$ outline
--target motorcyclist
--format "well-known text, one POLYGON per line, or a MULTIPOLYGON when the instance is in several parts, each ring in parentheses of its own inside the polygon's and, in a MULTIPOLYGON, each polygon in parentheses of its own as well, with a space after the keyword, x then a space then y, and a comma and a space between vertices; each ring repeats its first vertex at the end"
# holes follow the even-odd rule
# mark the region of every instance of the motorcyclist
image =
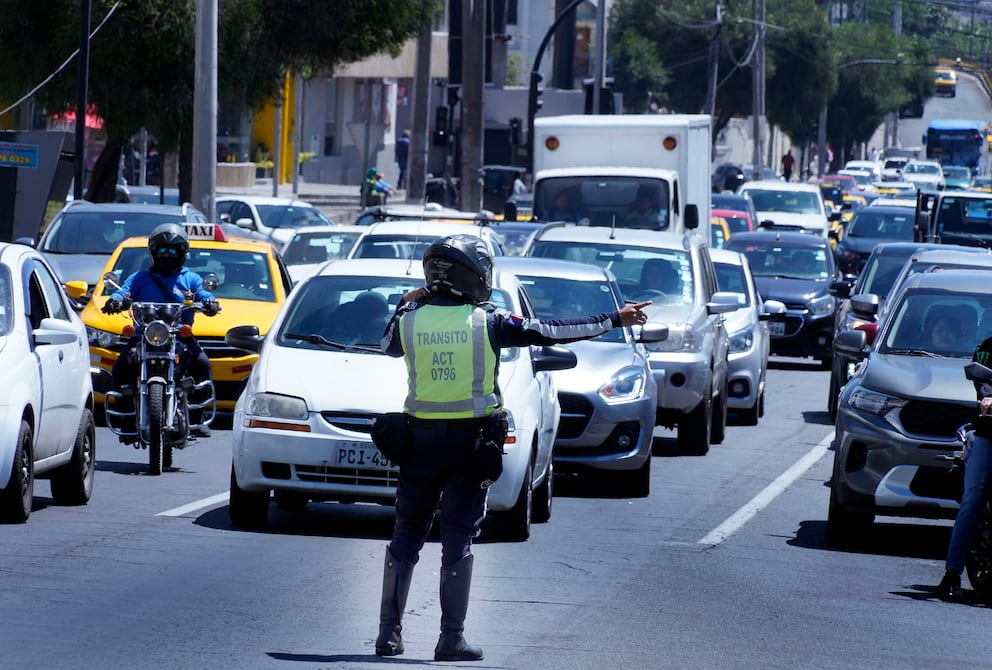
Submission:
MULTIPOLYGON (((988 494, 988 486, 992 478, 992 385, 978 381, 974 381, 978 402, 978 416, 973 420, 974 434, 966 451, 963 494, 953 527, 946 558, 944 575, 936 590, 936 595, 943 599, 953 599, 961 596, 961 577, 980 514, 988 494)), ((975 350, 971 360, 992 368, 992 338, 987 338, 975 350)))
MULTIPOLYGON (((213 294, 205 289, 200 275, 183 267, 190 247, 184 228, 176 224, 168 223, 157 226, 148 238, 148 247, 151 263, 150 270, 140 270, 130 275, 110 296, 102 309, 103 313, 112 314, 123 311, 129 302, 160 302, 183 303, 190 294, 193 301, 202 303, 204 314, 214 316, 222 309, 213 294)), ((187 371, 197 384, 211 377, 210 361, 193 335, 180 339, 185 347, 180 369, 187 371)), ((112 387, 118 392, 124 384, 133 384, 139 373, 138 363, 132 352, 142 334, 138 332, 125 345, 112 369, 112 387)), ((190 414, 191 435, 203 437, 210 435, 209 429, 201 424, 200 417, 190 414)), ((185 310, 182 316, 182 322, 192 326, 194 314, 193 310, 185 310)), ((190 404, 200 401, 191 395, 190 404)))

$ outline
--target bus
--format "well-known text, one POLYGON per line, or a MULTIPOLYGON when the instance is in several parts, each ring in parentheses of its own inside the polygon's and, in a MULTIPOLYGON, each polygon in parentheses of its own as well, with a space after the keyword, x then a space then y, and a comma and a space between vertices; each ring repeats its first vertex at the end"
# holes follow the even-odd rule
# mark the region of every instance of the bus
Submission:
POLYGON ((978 174, 981 160, 985 149, 985 123, 981 121, 958 119, 934 119, 930 124, 924 137, 927 158, 938 161, 943 165, 955 165, 968 167, 974 174, 978 174))

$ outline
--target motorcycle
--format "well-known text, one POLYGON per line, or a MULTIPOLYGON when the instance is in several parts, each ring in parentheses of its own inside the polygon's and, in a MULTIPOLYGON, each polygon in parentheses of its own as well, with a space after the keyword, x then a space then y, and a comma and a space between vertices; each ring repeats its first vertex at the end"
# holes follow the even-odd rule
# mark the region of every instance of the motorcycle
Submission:
MULTIPOLYGON (((182 316, 189 311, 204 312, 203 305, 192 301, 192 296, 188 295, 185 303, 125 302, 134 324, 125 326, 123 334, 127 339, 140 331, 141 335, 130 352, 138 362, 139 373, 135 385, 123 385, 120 391, 106 391, 104 401, 107 424, 110 430, 137 449, 149 449, 149 475, 160 475, 163 469, 172 467, 173 449, 183 449, 196 439, 191 435, 190 410, 201 412, 201 423, 195 425, 208 427, 216 415, 216 396, 212 380, 207 379, 198 383, 181 368, 180 361, 186 348, 182 340, 191 336, 191 327, 182 323, 182 316), (198 391, 204 400, 190 404, 189 395, 198 391), (121 410, 126 399, 132 401, 133 411, 121 410)), ((103 279, 109 283, 115 277, 103 279)))
MULTIPOLYGON (((984 597, 992 597, 992 497, 987 494, 978 518, 977 523, 966 560, 965 566, 969 581, 976 592, 984 597)), ((939 457, 951 463, 951 471, 958 481, 957 499, 960 503, 964 490, 964 473, 968 453, 972 446, 975 435, 975 425, 970 423, 958 428, 956 436, 964 448, 950 456, 939 457)), ((965 377, 971 381, 986 384, 992 384, 992 369, 975 362, 965 365, 965 377)))

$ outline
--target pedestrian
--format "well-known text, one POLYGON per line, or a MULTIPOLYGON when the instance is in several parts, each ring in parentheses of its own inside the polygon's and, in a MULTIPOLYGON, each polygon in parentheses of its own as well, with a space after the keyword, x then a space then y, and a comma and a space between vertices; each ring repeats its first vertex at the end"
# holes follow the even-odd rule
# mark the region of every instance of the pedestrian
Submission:
MULTIPOLYGON (((969 448, 964 456, 965 462, 963 493, 955 519, 945 561, 945 574, 936 589, 936 596, 944 600, 958 598, 961 594, 961 577, 979 518, 988 495, 989 484, 992 479, 992 384, 974 381, 978 402, 978 415, 974 420, 974 434, 969 448)), ((992 360, 992 338, 988 338, 977 346, 971 360, 988 366, 992 360)))
POLYGON ((411 133, 408 129, 403 131, 401 137, 396 140, 395 147, 395 160, 399 168, 399 175, 397 181, 397 189, 405 189, 408 166, 410 139, 411 133))
POLYGON ((510 197, 526 193, 528 191, 524 181, 524 172, 519 170, 515 175, 511 184, 510 193, 510 197))
MULTIPOLYGON (((482 437, 494 433, 503 402, 497 382, 501 348, 551 344, 594 337, 614 328, 646 323, 645 302, 627 305, 618 311, 591 316, 542 321, 491 310, 492 260, 486 244, 477 237, 461 234, 439 239, 430 245, 422 258, 426 285, 404 294, 384 332, 381 347, 386 354, 406 359, 409 389, 403 409, 409 419, 409 452, 400 465, 396 491, 396 518, 394 532, 385 554, 379 630, 374 652, 381 657, 404 653, 401 622, 415 567, 439 506, 441 549, 440 592, 441 621, 435 661, 482 660, 482 649, 467 642, 463 635, 473 569, 472 538, 477 536, 486 511, 487 488, 499 474, 488 470, 486 456, 495 452, 497 469, 502 468, 499 451, 482 449, 482 437)), ((501 447, 505 433, 495 441, 501 447)))
POLYGON ((781 159, 782 171, 783 177, 786 182, 791 181, 792 172, 793 172, 795 161, 790 148, 781 159))

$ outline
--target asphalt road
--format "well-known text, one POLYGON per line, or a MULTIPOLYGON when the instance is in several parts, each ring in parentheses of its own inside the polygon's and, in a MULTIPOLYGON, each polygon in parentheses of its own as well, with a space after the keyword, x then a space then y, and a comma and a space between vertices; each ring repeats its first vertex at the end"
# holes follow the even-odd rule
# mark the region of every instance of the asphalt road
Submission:
MULTIPOLYGON (((479 542, 466 635, 485 650, 486 659, 472 667, 569 669, 638 668, 935 668, 988 667, 992 611, 977 603, 949 604, 931 598, 949 536, 949 523, 880 519, 871 543, 857 551, 833 551, 824 541, 832 430, 826 412, 827 373, 811 363, 781 358, 770 372, 766 414, 757 427, 729 427, 726 441, 704 457, 675 456, 672 434, 659 430, 650 498, 606 498, 594 481, 558 481, 552 521, 536 526, 528 543, 479 542)), ((144 453, 122 445, 104 428, 98 429, 98 470, 92 503, 78 508, 52 506, 46 481, 37 485, 35 510, 26 526, 0 526, 0 668, 372 668, 384 663, 431 664, 439 617, 437 597, 440 549, 434 537, 417 565, 405 620, 405 655, 388 661, 374 657, 383 552, 393 524, 391 508, 368 505, 315 504, 302 511, 272 510, 269 527, 260 533, 233 529, 226 516, 231 433, 217 430, 210 439, 175 456, 176 469, 157 478, 144 475, 144 453)))

